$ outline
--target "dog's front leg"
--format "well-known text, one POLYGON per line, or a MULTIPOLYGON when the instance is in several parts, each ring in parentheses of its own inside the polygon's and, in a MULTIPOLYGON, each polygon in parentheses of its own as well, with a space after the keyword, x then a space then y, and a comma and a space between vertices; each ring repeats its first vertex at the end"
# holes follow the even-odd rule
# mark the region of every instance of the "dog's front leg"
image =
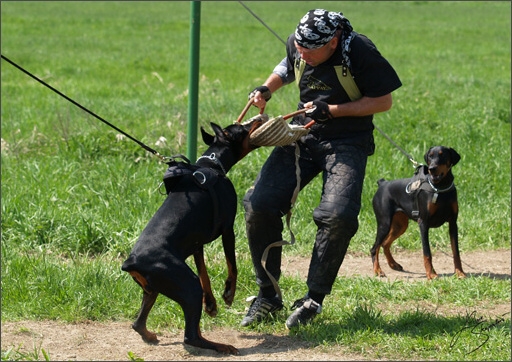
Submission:
POLYGON ((455 219, 449 221, 449 234, 450 236, 452 253, 454 261, 455 272, 459 278, 465 278, 466 276, 462 268, 459 250, 458 243, 458 228, 457 223, 455 219))
POLYGON ((225 287, 223 295, 223 299, 228 306, 231 306, 232 302, 233 302, 236 289, 237 277, 237 271, 235 249, 235 235, 232 227, 223 232, 222 237, 223 247, 226 259, 227 264, 228 274, 227 278, 225 282, 225 287))
POLYGON ((200 280, 201 285, 203 290, 203 299, 204 309, 206 313, 212 317, 215 317, 217 314, 217 305, 216 300, 212 292, 211 285, 208 273, 205 265, 204 258, 204 250, 202 246, 198 251, 194 253, 194 259, 200 280))
POLYGON ((432 258, 430 246, 429 241, 429 228, 427 224, 424 220, 420 219, 418 220, 420 231, 424 260, 424 264, 426 272, 427 278, 429 280, 437 278, 438 276, 433 267, 432 262, 432 258))

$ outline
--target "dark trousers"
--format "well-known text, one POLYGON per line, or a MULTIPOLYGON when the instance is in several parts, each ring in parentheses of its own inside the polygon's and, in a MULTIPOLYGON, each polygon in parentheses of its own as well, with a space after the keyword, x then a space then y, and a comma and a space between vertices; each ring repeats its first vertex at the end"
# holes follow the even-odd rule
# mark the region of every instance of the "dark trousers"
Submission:
MULTIPOLYGON (((321 140, 310 134, 297 143, 300 148, 300 189, 304 188, 314 177, 321 173, 323 180, 323 186, 320 203, 313 211, 313 218, 317 226, 317 232, 308 274, 307 283, 310 290, 318 293, 329 294, 345 255, 351 239, 358 229, 358 216, 361 206, 361 197, 368 154, 372 152, 372 133, 364 133, 341 139, 321 140)), ((282 218, 290 210, 292 195, 297 183, 295 159, 295 145, 274 148, 260 171, 253 186, 245 195, 244 202, 247 234, 257 283, 260 287, 266 287, 272 284, 261 264, 261 258, 265 248, 273 242, 282 240, 283 223, 282 218)), ((281 262, 282 246, 270 249, 265 267, 278 281, 281 273, 281 262)), ((312 202, 309 200, 301 200, 299 195, 298 202, 312 202)))

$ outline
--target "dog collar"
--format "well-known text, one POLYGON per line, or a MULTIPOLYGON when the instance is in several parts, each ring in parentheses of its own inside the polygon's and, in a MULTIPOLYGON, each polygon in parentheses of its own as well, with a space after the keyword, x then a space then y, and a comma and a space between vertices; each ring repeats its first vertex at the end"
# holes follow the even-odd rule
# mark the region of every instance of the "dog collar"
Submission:
MULTIPOLYGON (((405 189, 406 193, 410 194, 415 193, 417 197, 417 192, 421 189, 428 192, 433 192, 434 194, 432 197, 431 201, 434 205, 437 201, 439 193, 443 193, 452 190, 455 186, 453 182, 447 188, 441 189, 435 187, 433 183, 429 174, 424 177, 420 178, 407 184, 405 189), (426 179, 429 185, 430 189, 426 186, 425 179, 426 179)), ((417 210, 413 211, 413 216, 417 217, 419 215, 417 210)))
POLYGON ((427 180, 431 188, 437 193, 442 193, 450 191, 454 186, 454 184, 452 181, 451 185, 444 189, 439 189, 435 187, 431 180, 431 178, 429 174, 427 177, 427 180))
POLYGON ((220 160, 217 158, 216 157, 215 153, 211 153, 210 156, 202 156, 197 159, 196 163, 201 159, 207 159, 214 162, 216 164, 220 167, 224 175, 228 174, 227 173, 220 160))
POLYGON ((454 183, 452 182, 450 186, 444 189, 439 189, 434 186, 431 180, 431 178, 429 174, 427 177, 427 180, 430 186, 435 192, 432 198, 432 201, 431 201, 434 205, 437 201, 438 195, 439 193, 443 193, 449 191, 454 187, 454 183))

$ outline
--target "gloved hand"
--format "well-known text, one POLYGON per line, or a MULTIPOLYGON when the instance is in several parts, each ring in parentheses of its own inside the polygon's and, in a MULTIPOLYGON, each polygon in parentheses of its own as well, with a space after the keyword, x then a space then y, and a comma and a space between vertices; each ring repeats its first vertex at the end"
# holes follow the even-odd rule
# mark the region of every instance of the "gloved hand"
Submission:
POLYGON ((258 87, 257 87, 249 93, 248 98, 249 99, 253 98, 258 91, 262 93, 262 97, 266 100, 264 101, 269 101, 271 98, 271 92, 267 86, 260 86, 258 87))
POLYGON ((306 111, 307 116, 311 118, 317 122, 324 122, 328 120, 333 118, 331 113, 330 113, 328 104, 326 102, 320 101, 312 101, 313 107, 317 107, 315 109, 310 112, 306 111))

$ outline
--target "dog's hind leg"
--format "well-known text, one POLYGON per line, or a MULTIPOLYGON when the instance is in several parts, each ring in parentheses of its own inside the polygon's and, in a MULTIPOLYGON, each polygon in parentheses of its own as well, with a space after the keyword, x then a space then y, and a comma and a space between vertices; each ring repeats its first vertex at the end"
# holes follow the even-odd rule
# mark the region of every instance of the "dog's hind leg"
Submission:
POLYGON ((146 324, 148 315, 154 304, 156 300, 159 293, 157 292, 149 292, 144 290, 141 308, 139 312, 138 316, 134 323, 132 324, 132 328, 140 334, 143 340, 147 343, 154 344, 158 343, 158 340, 156 334, 147 330, 146 324))
POLYGON ((385 223, 378 221, 378 226, 376 239, 374 244, 370 251, 374 273, 376 276, 383 277, 387 276, 382 270, 380 266, 379 257, 380 249, 382 244, 389 232, 390 226, 385 223))
POLYGON ((199 279, 188 266, 185 262, 178 262, 176 259, 171 269, 167 270, 165 277, 161 274, 159 277, 159 292, 178 303, 181 307, 184 313, 185 323, 184 343, 196 347, 215 350, 218 352, 230 354, 238 354, 238 350, 233 346, 212 342, 202 337, 200 330, 200 321, 202 312, 203 296, 203 290, 199 279))
POLYGON ((395 261, 390 250, 392 243, 405 232, 408 226, 408 218, 405 213, 398 211, 393 214, 390 225, 387 225, 387 222, 379 222, 376 240, 374 245, 371 250, 374 273, 376 276, 385 277, 385 273, 381 269, 378 257, 379 257, 380 246, 382 247, 388 264, 393 270, 401 271, 403 270, 402 266, 395 261))
POLYGON ((156 300, 159 293, 155 291, 150 287, 148 279, 138 271, 134 270, 135 266, 134 256, 130 256, 123 264, 122 270, 128 272, 136 283, 143 289, 143 295, 141 307, 135 321, 132 325, 132 328, 140 334, 143 340, 147 343, 156 344, 158 341, 156 334, 148 331, 146 326, 147 318, 156 300))
POLYGON ((384 277, 386 276, 384 272, 382 270, 380 266, 379 259, 379 255, 381 244, 379 240, 377 239, 371 250, 371 254, 372 262, 374 273, 377 276, 384 277))
POLYGON ((408 226, 408 218, 406 214, 401 211, 397 211, 393 216, 391 228, 382 245, 383 249, 387 262, 391 269, 399 271, 403 271, 403 267, 398 263, 394 259, 391 253, 390 249, 393 242, 403 234, 406 230, 408 226))

